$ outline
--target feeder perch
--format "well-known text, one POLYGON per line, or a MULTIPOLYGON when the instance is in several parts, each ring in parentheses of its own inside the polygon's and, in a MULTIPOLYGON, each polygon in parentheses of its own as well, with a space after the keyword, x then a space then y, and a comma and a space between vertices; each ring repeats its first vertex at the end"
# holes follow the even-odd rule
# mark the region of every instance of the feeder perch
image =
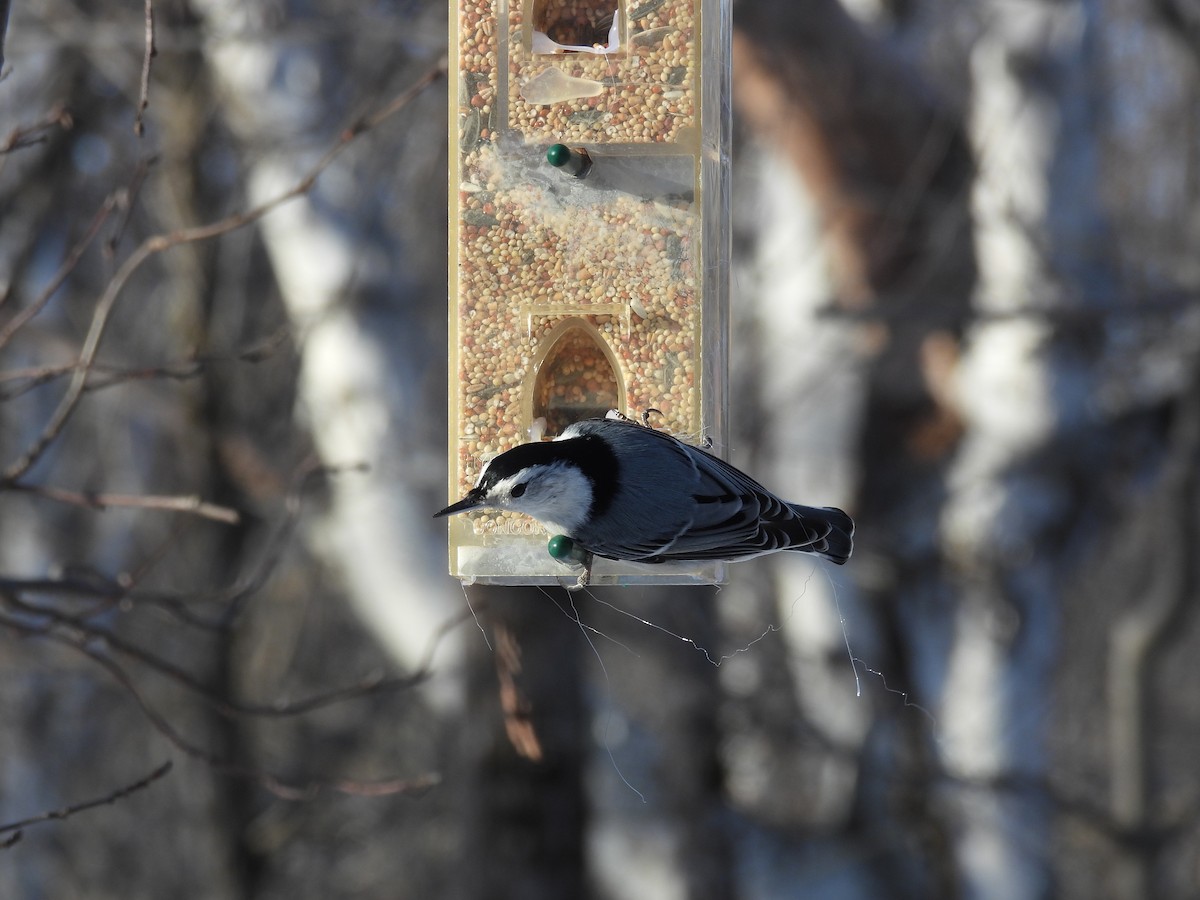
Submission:
MULTIPOLYGON (((488 458, 530 439, 551 439, 572 422, 618 409, 632 418, 653 407, 652 426, 695 442, 724 447, 729 239, 729 1, 720 0, 460 0, 450 14, 451 106, 449 312, 450 493, 455 499, 471 488, 488 458)), ((548 549, 546 530, 522 515, 483 510, 450 519, 450 571, 456 578, 487 583, 566 583, 574 579, 572 554, 548 549)), ((591 584, 716 583, 725 575, 720 563, 650 565, 595 559, 591 584)))

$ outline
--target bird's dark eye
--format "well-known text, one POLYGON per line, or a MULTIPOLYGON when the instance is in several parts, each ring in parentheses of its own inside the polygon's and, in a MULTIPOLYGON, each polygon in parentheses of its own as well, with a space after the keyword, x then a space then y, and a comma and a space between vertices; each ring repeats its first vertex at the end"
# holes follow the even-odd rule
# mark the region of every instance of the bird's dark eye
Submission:
POLYGON ((526 483, 519 483, 512 488, 511 492, 511 496, 515 498, 521 497, 526 492, 526 483))

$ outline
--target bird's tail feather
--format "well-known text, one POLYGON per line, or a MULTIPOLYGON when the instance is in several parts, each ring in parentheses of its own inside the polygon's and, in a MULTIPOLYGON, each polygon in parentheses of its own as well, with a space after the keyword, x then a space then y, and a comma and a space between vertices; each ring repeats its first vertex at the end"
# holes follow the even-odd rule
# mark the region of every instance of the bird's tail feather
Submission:
POLYGON ((818 508, 795 506, 810 533, 810 540, 807 546, 798 546, 794 549, 815 553, 836 564, 842 565, 850 558, 853 548, 854 523, 850 516, 841 510, 833 507, 818 508))

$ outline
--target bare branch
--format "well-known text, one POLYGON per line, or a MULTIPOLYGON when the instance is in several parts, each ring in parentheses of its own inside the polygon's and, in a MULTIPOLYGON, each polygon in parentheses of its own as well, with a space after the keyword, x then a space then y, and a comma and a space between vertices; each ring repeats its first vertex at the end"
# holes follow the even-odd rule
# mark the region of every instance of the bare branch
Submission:
POLYGON ((152 256, 182 244, 205 240, 232 232, 255 222, 282 205, 310 191, 319 175, 360 135, 374 128, 403 108, 423 91, 446 73, 446 61, 444 57, 412 85, 377 113, 343 131, 338 140, 313 167, 310 171, 288 190, 256 207, 209 224, 148 237, 133 252, 120 267, 97 302, 90 327, 78 357, 79 361, 65 394, 41 433, 15 462, 9 465, 0 477, 0 484, 17 480, 34 465, 60 433, 77 408, 111 314, 119 297, 135 272, 152 256))
POLYGON ((373 782, 346 780, 337 780, 328 783, 328 787, 340 793, 358 796, 383 796, 403 793, 414 794, 422 792, 440 783, 441 778, 438 773, 428 773, 411 779, 395 779, 373 782))
MULTIPOLYGON (((158 380, 186 381, 198 377, 203 373, 205 362, 220 361, 215 357, 158 366, 122 369, 117 367, 97 364, 92 365, 92 375, 105 376, 90 378, 84 388, 85 392, 93 391, 137 381, 158 380)), ((0 372, 0 385, 9 382, 19 382, 16 386, 0 392, 0 402, 11 400, 23 395, 43 385, 57 380, 73 373, 78 367, 78 361, 65 364, 0 372)))
MULTIPOLYGON (((65 131, 73 127, 73 119, 63 106, 55 106, 40 119, 31 124, 14 128, 0 145, 0 156, 44 142, 46 138, 45 132, 57 127, 65 131)), ((7 6, 7 0, 0 0, 0 7, 7 6)))
MULTIPOLYGON (((94 572, 73 572, 66 576, 54 578, 13 578, 0 575, 0 599, 30 595, 41 597, 99 601, 102 606, 90 608, 86 614, 67 616, 65 622, 76 623, 125 601, 141 606, 153 605, 191 626, 214 632, 225 632, 231 629, 243 610, 249 597, 260 589, 277 565, 301 512, 304 491, 316 475, 336 474, 352 467, 337 468, 320 466, 311 458, 298 468, 284 502, 284 513, 250 573, 238 579, 231 585, 211 591, 191 590, 183 594, 135 591, 135 587, 145 571, 177 538, 177 534, 168 534, 141 573, 124 573, 111 578, 94 572), (192 607, 203 606, 225 606, 220 616, 208 620, 190 611, 192 607)), ((31 605, 32 615, 45 611, 62 613, 61 609, 31 605)))
POLYGON ((106 259, 113 259, 116 254, 117 246, 131 217, 136 200, 151 169, 159 161, 156 154, 138 161, 127 187, 115 194, 115 207, 121 215, 111 234, 104 242, 103 253, 106 259))
POLYGON ((143 115, 149 104, 148 94, 150 77, 151 61, 157 54, 153 4, 152 0, 145 0, 144 9, 145 35, 145 50, 141 72, 139 101, 134 123, 134 132, 137 137, 142 137, 144 132, 143 115))
POLYGON ((46 822, 65 819, 84 811, 104 805, 110 805, 136 792, 144 789, 165 776, 171 771, 173 764, 169 759, 147 775, 132 783, 117 789, 101 797, 42 813, 22 820, 0 825, 0 834, 8 832, 17 832, 14 836, 0 845, 0 849, 6 849, 20 840, 21 830, 29 826, 46 822))
MULTIPOLYGON (((238 362, 258 363, 270 358, 274 353, 292 335, 289 326, 284 325, 271 334, 229 354, 197 354, 186 360, 154 366, 126 368, 98 363, 92 364, 90 376, 84 388, 85 392, 100 390, 134 381, 163 380, 186 381, 200 376, 208 365, 238 362)), ((19 382, 16 386, 5 390, 0 388, 0 402, 16 398, 42 385, 71 374, 78 368, 78 360, 67 364, 0 371, 0 385, 10 382, 19 382)))
POLYGON ((24 325, 41 311, 77 266, 83 254, 99 232, 103 224, 116 206, 117 195, 113 194, 106 199, 94 217, 86 232, 71 249, 66 258, 34 301, 27 307, 18 313, 0 329, 0 349, 4 348, 12 338, 24 325))
POLYGON ((186 513, 232 525, 241 521, 237 510, 204 501, 196 496, 135 495, 94 492, 80 492, 47 486, 32 485, 19 482, 11 482, 7 487, 12 490, 34 495, 53 501, 102 511, 111 508, 129 508, 186 513))
MULTIPOLYGON (((432 660, 444 638, 468 618, 470 611, 463 611, 449 618, 431 635, 421 662, 415 672, 406 676, 387 678, 375 673, 356 683, 290 702, 281 700, 263 704, 238 702, 220 695, 183 668, 89 620, 96 613, 72 614, 51 606, 22 600, 17 595, 25 590, 38 591, 57 584, 33 581, 27 585, 16 579, 4 579, 0 584, 0 596, 21 619, 0 619, 0 625, 30 636, 51 638, 83 652, 96 661, 106 660, 115 665, 121 665, 98 648, 104 648, 130 661, 144 666, 189 691, 220 715, 231 718, 240 716, 275 718, 300 715, 341 702, 395 691, 408 690, 425 682, 432 676, 432 660)), ((95 594, 107 600, 125 596, 115 584, 109 592, 104 584, 93 587, 95 594)), ((77 592, 90 593, 88 584, 76 580, 71 585, 77 592)))
POLYGON ((237 764, 193 743, 185 737, 146 699, 129 673, 121 664, 94 645, 94 638, 85 633, 69 634, 54 630, 47 624, 40 625, 0 614, 0 625, 14 632, 44 638, 71 648, 88 657, 109 673, 133 699, 154 729, 179 751, 206 764, 216 772, 254 782, 282 799, 297 800, 308 799, 324 790, 333 790, 340 793, 370 796, 420 792, 440 782, 438 773, 429 773, 410 779, 392 779, 375 782, 346 779, 309 778, 299 782, 288 781, 266 771, 237 764))

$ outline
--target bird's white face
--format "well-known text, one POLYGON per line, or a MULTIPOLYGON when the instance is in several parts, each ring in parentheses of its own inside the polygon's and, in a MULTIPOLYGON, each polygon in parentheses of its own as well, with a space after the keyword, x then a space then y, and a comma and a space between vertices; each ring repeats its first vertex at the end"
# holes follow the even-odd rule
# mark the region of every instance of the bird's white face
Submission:
MULTIPOLYGON (((501 509, 508 509, 528 515, 537 520, 554 534, 573 534, 583 523, 592 502, 592 487, 587 477, 575 466, 565 461, 531 466, 493 483, 484 496, 483 505, 501 509)), ((480 478, 480 485, 486 482, 487 470, 486 466, 480 478)))

